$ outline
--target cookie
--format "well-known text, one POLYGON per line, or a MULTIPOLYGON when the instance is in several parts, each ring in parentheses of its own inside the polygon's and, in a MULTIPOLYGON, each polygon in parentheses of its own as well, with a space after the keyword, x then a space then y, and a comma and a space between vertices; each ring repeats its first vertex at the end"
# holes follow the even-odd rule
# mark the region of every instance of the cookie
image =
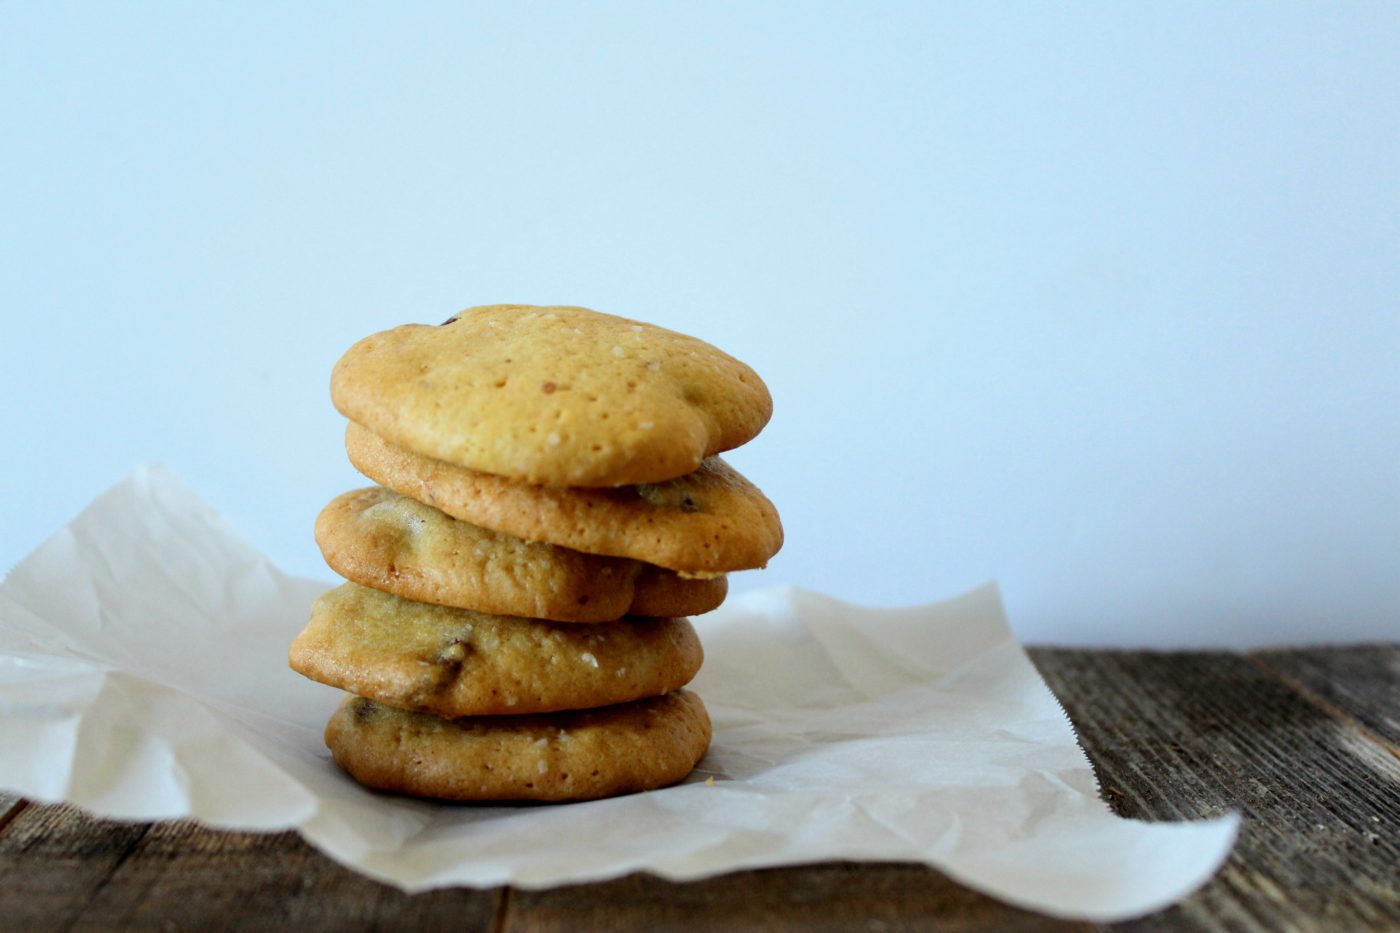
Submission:
POLYGON ((574 622, 609 622, 625 615, 684 616, 703 613, 720 606, 728 590, 725 577, 689 581, 670 571, 631 560, 591 555, 543 543, 532 543, 455 519, 434 508, 380 486, 345 493, 328 504, 316 521, 315 537, 329 566, 348 580, 409 599, 495 614, 574 622))
POLYGON ((343 414, 406 451, 475 470, 545 485, 603 487, 665 481, 694 471, 705 457, 736 447, 755 437, 771 416, 772 402, 766 386, 751 368, 703 341, 662 328, 577 307, 494 305, 467 309, 440 326, 405 325, 361 339, 338 361, 332 376, 332 401, 343 414))
POLYGON ((455 518, 530 541, 541 541, 587 553, 630 558, 695 577, 761 567, 780 549, 784 535, 776 509, 754 485, 717 457, 707 458, 696 471, 665 483, 601 489, 538 486, 449 464, 397 448, 352 421, 346 432, 346 448, 352 464, 367 477, 404 495, 429 504, 455 518))
POLYGON ((699 696, 685 690, 608 708, 525 717, 445 719, 392 708, 358 697, 348 697, 331 717, 324 736, 336 762, 357 781, 370 788, 431 798, 483 801, 525 800, 554 801, 593 799, 659 788, 682 780, 703 757, 711 738, 711 723, 699 696))
POLYGON ((309 678, 389 705, 451 717, 534 713, 608 705, 665 693, 687 684, 702 664, 703 651, 693 628, 686 619, 626 619, 583 626, 510 617, 413 602, 349 582, 317 599, 309 623, 293 642, 288 658, 291 667, 309 678))

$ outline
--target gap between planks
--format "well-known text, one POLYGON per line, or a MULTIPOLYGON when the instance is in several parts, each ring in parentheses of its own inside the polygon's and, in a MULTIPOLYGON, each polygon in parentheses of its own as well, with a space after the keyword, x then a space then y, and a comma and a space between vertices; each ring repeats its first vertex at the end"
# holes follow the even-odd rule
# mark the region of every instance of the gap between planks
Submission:
POLYGON ((509 885, 503 885, 500 890, 491 923, 491 933, 503 933, 507 930, 511 900, 514 888, 509 885))

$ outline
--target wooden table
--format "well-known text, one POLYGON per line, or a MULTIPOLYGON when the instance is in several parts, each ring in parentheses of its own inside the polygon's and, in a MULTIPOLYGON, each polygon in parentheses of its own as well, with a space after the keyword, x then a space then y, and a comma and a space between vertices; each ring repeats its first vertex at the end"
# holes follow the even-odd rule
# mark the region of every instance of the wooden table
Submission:
MULTIPOLYGON (((1074 721, 1113 810, 1126 817, 1175 820, 1242 811, 1245 822, 1237 848, 1220 874, 1197 894, 1175 907, 1113 929, 1197 929, 1400 930, 1400 645, 1231 653, 1156 653, 1034 649, 1031 655, 1074 721)), ((643 876, 543 891, 455 889, 410 896, 362 878, 319 855, 292 833, 265 835, 208 831, 186 822, 145 825, 91 819, 66 806, 37 806, 0 796, 0 931, 132 928, 160 930, 293 929, 301 933, 375 928, 560 931, 619 930, 994 930, 1090 928, 1009 908, 919 865, 842 863, 744 872, 696 883, 674 884, 643 876)))

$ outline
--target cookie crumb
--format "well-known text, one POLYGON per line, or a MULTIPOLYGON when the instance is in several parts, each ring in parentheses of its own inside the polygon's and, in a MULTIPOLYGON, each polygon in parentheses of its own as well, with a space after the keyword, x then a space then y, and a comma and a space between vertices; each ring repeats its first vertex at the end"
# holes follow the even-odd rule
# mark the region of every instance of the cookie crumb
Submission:
POLYGON ((712 775, 705 780, 705 785, 709 787, 715 787, 716 783, 712 775))
POLYGON ((595 669, 599 667, 599 663, 595 656, 590 652, 584 652, 580 654, 580 660, 590 665, 595 669))

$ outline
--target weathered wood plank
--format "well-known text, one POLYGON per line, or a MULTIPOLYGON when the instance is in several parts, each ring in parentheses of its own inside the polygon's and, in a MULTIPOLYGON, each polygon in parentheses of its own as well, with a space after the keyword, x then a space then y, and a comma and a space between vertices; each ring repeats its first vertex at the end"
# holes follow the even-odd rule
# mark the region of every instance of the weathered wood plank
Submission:
POLYGON ((301 931, 400 928, 419 930, 489 930, 502 892, 459 888, 413 896, 363 877, 323 857, 294 833, 266 834, 216 832, 186 821, 159 825, 152 830, 78 919, 76 930, 122 927, 174 927, 205 930, 225 930, 281 928, 301 931))
POLYGON ((148 825, 90 820, 73 806, 25 806, 0 835, 0 930, 15 931, 66 929, 76 918, 85 904, 146 834, 148 825))
POLYGON ((742 872, 690 883, 672 883, 644 875, 632 875, 614 881, 535 891, 511 890, 500 928, 508 933, 581 933, 618 930, 679 931, 891 931, 1038 931, 1087 930, 1087 925, 1060 922, 1013 908, 970 890, 923 866, 902 864, 868 865, 845 863, 827 863, 809 866, 742 872))
POLYGON ((13 819, 27 804, 23 799, 17 796, 0 791, 0 833, 3 833, 5 829, 13 819))
POLYGON ((1320 700, 1346 716, 1353 718, 1400 753, 1400 644, 1271 650, 1252 653, 1250 659, 1266 665, 1304 693, 1320 700))
POLYGON ((1061 697, 1095 763, 1107 798, 1120 815, 1145 819, 1184 819, 1240 810, 1246 818, 1238 846, 1220 874, 1200 892, 1174 908, 1114 929, 1137 930, 1369 929, 1400 926, 1400 763, 1381 747, 1307 699, 1267 671, 1237 655, 1214 653, 1095 652, 1040 650, 1032 654, 1051 687, 1061 697))
POLYGON ((263 834, 210 831, 188 821, 141 826, 94 819, 67 807, 35 808, 11 839, 0 836, 0 930, 197 929, 203 931, 284 929, 331 931, 402 927, 421 930, 491 930, 501 891, 446 890, 411 896, 357 875, 317 853, 293 833, 263 834))

